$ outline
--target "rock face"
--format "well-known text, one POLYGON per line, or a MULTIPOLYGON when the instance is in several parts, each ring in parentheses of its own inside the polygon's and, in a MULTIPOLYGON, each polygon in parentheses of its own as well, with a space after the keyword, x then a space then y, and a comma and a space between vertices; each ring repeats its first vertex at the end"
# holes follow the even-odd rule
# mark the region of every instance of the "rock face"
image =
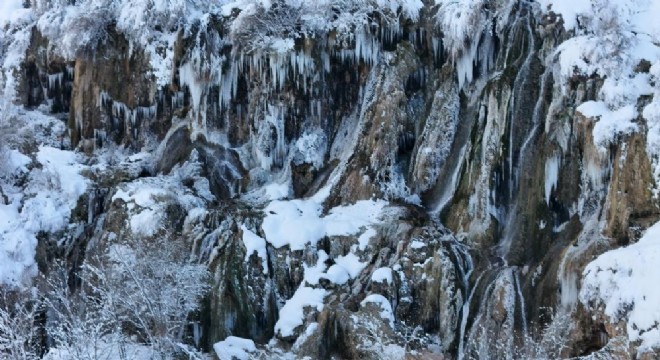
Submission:
MULTIPOLYGON (((344 9, 337 3, 326 27, 313 28, 311 5, 294 6, 282 0, 267 6, 233 4, 167 28, 155 27, 146 43, 119 23, 108 23, 99 46, 66 56, 41 23, 31 27, 15 103, 68 117, 66 146, 86 153, 90 186, 69 221, 80 226, 66 254, 74 264, 113 244, 131 244, 133 238, 164 238, 191 248, 190 261, 206 265, 212 275, 211 287, 194 319, 194 345, 210 354, 215 344, 234 336, 253 340, 262 356, 362 359, 402 358, 655 358, 660 344, 631 340, 626 316, 613 317, 595 300, 581 295, 584 268, 603 252, 638 242, 644 231, 660 219, 656 186, 658 160, 653 145, 658 117, 650 110, 657 99, 660 72, 658 58, 621 61, 621 80, 641 79, 639 94, 621 95, 607 105, 615 75, 597 67, 587 71, 572 63, 566 44, 578 38, 616 35, 570 26, 572 19, 543 7, 548 1, 476 1, 474 6, 421 2, 412 16, 405 2, 385 11, 368 1, 368 26, 338 22, 351 11, 357 20, 362 7, 344 9), (628 106, 635 111, 628 128, 605 124, 609 115, 628 106), (470 17, 470 34, 449 20, 470 17), (171 71, 165 77, 154 75, 159 60, 171 71), (610 106, 597 114, 594 103, 610 106)), ((61 251, 50 249, 59 233, 39 242, 37 254, 42 273, 61 251)), ((35 13, 44 16, 59 9, 54 7, 35 13)), ((578 55, 581 65, 593 55, 578 55)))

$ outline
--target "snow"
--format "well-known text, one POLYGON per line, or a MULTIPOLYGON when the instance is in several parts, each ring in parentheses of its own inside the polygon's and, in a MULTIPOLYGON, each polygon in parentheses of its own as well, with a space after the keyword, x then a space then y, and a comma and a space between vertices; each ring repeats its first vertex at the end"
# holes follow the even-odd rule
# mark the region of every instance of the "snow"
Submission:
POLYGON ((415 250, 420 249, 426 247, 426 244, 418 240, 413 240, 410 245, 410 248, 415 250))
POLYGON ((324 277, 324 273, 326 269, 325 263, 329 258, 328 254, 322 250, 318 250, 317 253, 317 261, 315 265, 309 266, 303 263, 304 273, 304 280, 307 284, 314 285, 318 285, 321 278, 324 277))
POLYGON ((0 29, 4 29, 5 25, 13 21, 18 18, 22 17, 25 13, 31 11, 28 9, 23 9, 23 0, 3 0, 0 4, 0 29))
POLYGON ((280 200, 288 197, 290 193, 291 184, 288 182, 280 184, 278 183, 271 183, 265 186, 264 189, 265 194, 268 200, 272 201, 275 200, 280 200))
POLYGON ((327 290, 313 288, 312 286, 318 285, 320 279, 326 279, 333 283, 340 285, 346 284, 351 279, 355 279, 361 272, 367 264, 359 261, 359 258, 353 253, 349 253, 344 256, 340 256, 334 259, 334 264, 326 270, 326 263, 329 258, 328 254, 322 250, 318 250, 316 264, 311 267, 303 263, 304 273, 304 280, 291 298, 289 298, 279 312, 279 319, 275 326, 275 331, 284 337, 293 336, 295 329, 304 324, 304 311, 305 307, 310 307, 314 308, 318 311, 322 311, 324 306, 323 301, 327 294, 327 290))
POLYGON ((324 163, 324 159, 327 152, 327 140, 322 131, 319 128, 317 131, 309 132, 304 134, 295 142, 293 160, 296 165, 299 165, 304 163, 311 164, 316 169, 321 169, 324 163))
POLYGON ((626 247, 609 251, 603 254, 586 266, 583 275, 583 284, 579 296, 580 301, 587 306, 595 306, 604 305, 604 313, 610 318, 613 323, 623 320, 627 322, 627 333, 630 341, 641 341, 641 349, 660 346, 660 329, 658 325, 660 321, 660 289, 657 285, 658 279, 657 265, 660 264, 660 223, 656 223, 645 232, 639 242, 626 247))
POLYGON ((550 10, 557 14, 561 15, 563 20, 565 29, 572 30, 577 27, 578 16, 592 12, 591 5, 591 0, 537 0, 541 5, 543 10, 550 10))
MULTIPOLYGON (((660 87, 656 86, 654 93, 653 101, 644 108, 642 113, 647 122, 648 129, 647 136, 647 143, 646 145, 648 154, 653 166, 653 176, 656 185, 653 191, 656 198, 660 193, 660 110, 660 87)), ((660 61, 658 61, 651 67, 650 71, 652 78, 657 84, 660 83, 660 61)))
POLYGON ((275 332, 284 337, 292 336, 296 328, 303 325, 305 307, 311 307, 319 311, 323 311, 323 300, 327 292, 323 289, 316 289, 309 287, 301 286, 279 311, 279 319, 275 326, 275 332))
POLYGON ((266 241, 262 238, 250 230, 244 225, 241 225, 241 229, 243 233, 242 239, 246 250, 245 261, 248 262, 251 255, 256 252, 262 261, 262 265, 263 273, 267 274, 268 272, 267 253, 266 248, 266 241))
MULTIPOLYGON (((28 9, 20 9, 19 4, 20 0, 3 0, 0 6, 0 101, 11 101, 18 95, 17 91, 19 84, 18 80, 15 75, 21 73, 22 62, 26 55, 26 51, 30 43, 32 33, 31 28, 34 20, 32 11, 28 9)), ((7 104, 2 104, 4 114, 9 113, 7 104)))
MULTIPOLYGON (((654 65, 660 63, 660 46, 657 40, 660 36, 660 26, 656 15, 660 9, 660 2, 652 0, 618 1, 556 0, 539 0, 544 10, 549 7, 563 16, 565 29, 574 31, 575 36, 562 43, 555 51, 560 69, 559 81, 561 90, 565 93, 572 78, 577 75, 585 77, 597 76, 605 80, 595 99, 580 105, 576 110, 595 121, 592 139, 601 153, 607 153, 610 144, 620 143, 626 136, 645 128, 637 125, 636 120, 638 116, 638 101, 641 96, 652 95, 654 100, 642 110, 642 115, 648 124, 647 141, 647 150, 653 166, 653 173, 656 183, 660 183, 660 156, 657 120, 660 116, 660 107, 656 104, 658 96, 657 82, 657 72, 652 71, 648 74, 635 70, 642 60, 654 65)), ((595 184, 600 184, 600 169, 594 169, 593 164, 586 166, 595 184)), ((659 189, 654 188, 654 196, 659 196, 659 189)))
POLYGON ((295 344, 294 342, 293 349, 295 350, 299 350, 306 340, 316 332, 319 326, 318 322, 313 322, 308 325, 303 333, 297 338, 295 344))
POLYGON ((214 350, 217 356, 221 359, 229 359, 248 360, 254 358, 251 354, 257 351, 255 344, 252 340, 233 336, 229 336, 224 340, 213 345, 214 350))
POLYGON ((139 359, 149 359, 155 356, 152 348, 148 346, 134 343, 126 339, 110 339, 107 337, 85 344, 75 344, 75 347, 57 347, 51 348, 42 360, 66 360, 86 358, 91 359, 98 359, 99 354, 103 354, 101 359, 108 360, 139 359))
POLYGON ((163 219, 164 212, 160 208, 159 197, 163 197, 167 195, 167 191, 158 186, 157 184, 151 185, 131 183, 126 191, 119 189, 112 198, 112 201, 119 199, 123 200, 127 205, 129 212, 131 230, 134 234, 147 237, 152 236, 157 232, 163 219))
POLYGON ((285 201, 280 200, 271 202, 264 210, 266 216, 262 225, 266 240, 276 248, 280 248, 289 245, 291 250, 302 250, 306 244, 314 245, 325 236, 346 236, 358 234, 361 229, 377 222, 381 213, 387 202, 380 200, 367 200, 359 201, 352 205, 334 207, 326 216, 322 215, 323 207, 322 202, 314 198, 285 201))
POLYGON ((362 233, 358 239, 358 246, 359 250, 364 251, 367 247, 369 243, 369 242, 373 237, 377 235, 377 234, 376 230, 371 227, 368 227, 364 233, 362 233))
POLYGON ((381 317, 389 323, 392 328, 394 328, 394 316, 390 302, 383 296, 379 294, 370 294, 359 304, 363 307, 370 303, 374 304, 378 307, 380 311, 379 313, 381 317))
POLYGON ((370 279, 374 282, 384 282, 389 285, 393 285, 393 280, 392 269, 388 267, 383 267, 376 269, 373 273, 370 279))
MULTIPOLYGON (((80 164, 78 155, 72 152, 60 150, 47 146, 40 146, 36 154, 36 159, 42 167, 29 173, 27 186, 23 189, 3 185, 3 190, 10 201, 6 204, 0 201, 0 262, 0 284, 19 285, 36 273, 34 258, 37 243, 36 234, 41 231, 52 232, 61 230, 68 225, 72 209, 76 207, 78 199, 87 189, 88 181, 79 172, 85 168, 80 164)), ((27 171, 26 167, 32 160, 16 150, 9 150, 9 174, 14 175, 27 171)))
POLYGON ((358 257, 353 253, 349 253, 344 256, 340 256, 334 260, 336 265, 340 266, 345 269, 351 278, 354 279, 358 276, 367 264, 366 262, 360 262, 358 257))
MULTIPOLYGON (((165 218, 167 205, 174 203, 180 205, 183 209, 188 211, 205 206, 207 202, 214 199, 209 190, 209 180, 200 176, 202 170, 195 151, 192 152, 190 160, 181 165, 175 166, 169 174, 156 177, 141 178, 135 181, 120 185, 112 197, 112 201, 120 200, 124 202, 127 210, 130 231, 135 235, 143 237, 150 237, 156 235, 161 228, 161 224, 165 218), (192 189, 182 184, 185 179, 192 179, 194 183, 192 189)), ((149 160, 144 154, 140 154, 133 158, 138 166, 149 160)), ((107 165, 99 163, 99 168, 106 169, 107 165)), ((129 159, 128 164, 132 163, 129 159)))
POLYGON ((8 160, 5 166, 7 167, 0 171, 4 171, 10 175, 15 175, 19 173, 26 172, 27 170, 26 166, 30 164, 32 161, 29 157, 14 149, 8 149, 8 160))
POLYGON ((350 276, 346 268, 338 264, 334 264, 326 271, 328 272, 320 277, 327 279, 336 284, 342 285, 348 282, 350 276))
POLYGON ((349 253, 345 256, 340 256, 334 260, 335 262, 327 271, 327 273, 320 276, 329 280, 334 283, 341 285, 346 283, 350 279, 355 279, 361 272, 367 264, 366 262, 360 262, 358 256, 353 253, 349 253))
POLYGON ((80 171, 85 167, 78 162, 78 155, 72 152, 58 149, 47 146, 40 146, 36 156, 37 160, 42 166, 41 171, 31 171, 30 176, 31 184, 26 191, 27 196, 21 211, 22 226, 25 230, 35 233, 41 231, 54 232, 64 228, 68 224, 71 211, 76 207, 78 199, 87 189, 88 180, 80 175, 80 171))
POLYGON ((627 105, 613 111, 603 102, 588 101, 578 106, 577 111, 588 117, 595 117, 599 118, 594 127, 592 133, 595 144, 601 152, 606 153, 608 145, 616 143, 617 138, 624 135, 628 135, 638 130, 638 126, 632 122, 638 115, 636 110, 635 105, 627 105))

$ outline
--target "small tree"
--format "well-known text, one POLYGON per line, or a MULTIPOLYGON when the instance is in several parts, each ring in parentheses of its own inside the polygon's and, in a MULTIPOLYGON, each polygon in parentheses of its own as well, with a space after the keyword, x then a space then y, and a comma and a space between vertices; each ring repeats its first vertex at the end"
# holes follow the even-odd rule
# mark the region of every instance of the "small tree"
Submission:
POLYGON ((182 244, 160 240, 151 242, 140 240, 130 245, 112 245, 103 254, 93 257, 91 261, 83 265, 79 275, 80 286, 73 294, 66 284, 71 282, 64 276, 51 290, 48 301, 52 319, 47 329, 55 341, 55 347, 79 359, 101 360, 112 354, 117 357, 129 359, 146 352, 152 357, 166 359, 178 354, 191 358, 202 358, 201 354, 192 347, 185 344, 184 337, 190 314, 198 309, 199 302, 208 289, 208 272, 204 265, 189 263, 188 253, 182 244))
POLYGON ((28 292, 9 291, 3 287, 0 291, 0 358, 9 358, 17 360, 29 360, 38 359, 38 341, 39 337, 38 330, 34 323, 38 313, 39 305, 39 301, 32 301, 32 295, 28 292))

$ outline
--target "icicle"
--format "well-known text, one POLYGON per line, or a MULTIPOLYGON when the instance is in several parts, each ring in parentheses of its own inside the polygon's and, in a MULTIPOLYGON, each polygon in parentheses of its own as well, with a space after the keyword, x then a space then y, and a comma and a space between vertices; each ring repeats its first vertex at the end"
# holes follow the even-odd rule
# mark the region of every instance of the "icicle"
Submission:
POLYGON ((442 47, 441 40, 435 36, 431 38, 434 61, 436 64, 440 63, 442 54, 442 47))
POLYGON ((367 29, 364 29, 356 34, 355 39, 356 46, 355 47, 355 61, 362 61, 367 64, 370 65, 376 64, 380 54, 380 45, 373 36, 369 33, 367 29))
POLYGON ((172 109, 178 109, 183 107, 184 105, 184 99, 185 93, 182 91, 176 91, 172 96, 172 109))
POLYGON ((62 87, 64 74, 65 73, 62 72, 54 74, 49 74, 48 77, 48 88, 49 92, 51 92, 62 87))
POLYGON ((203 95, 204 89, 201 83, 197 77, 194 70, 192 65, 189 62, 179 68, 179 78, 180 84, 186 86, 190 92, 191 100, 193 106, 193 110, 195 114, 199 113, 201 100, 203 95))
POLYGON ((468 48, 464 49, 464 53, 454 60, 458 76, 459 89, 463 89, 463 86, 472 82, 474 75, 473 71, 475 59, 477 58, 480 38, 481 35, 479 34, 468 48))
POLYGON ((323 68, 326 73, 330 73, 331 69, 330 56, 326 51, 323 51, 321 54, 322 64, 323 62, 323 68))

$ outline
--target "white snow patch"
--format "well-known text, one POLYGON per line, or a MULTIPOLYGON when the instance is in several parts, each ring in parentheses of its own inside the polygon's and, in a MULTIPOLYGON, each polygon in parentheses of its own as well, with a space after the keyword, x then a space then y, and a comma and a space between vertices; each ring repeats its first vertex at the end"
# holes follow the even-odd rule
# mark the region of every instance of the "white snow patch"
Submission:
POLYGON ((126 204, 130 217, 129 221, 131 230, 134 234, 148 237, 153 235, 159 230, 163 217, 163 213, 159 199, 165 196, 169 193, 160 187, 156 187, 156 184, 151 185, 136 183, 130 183, 127 191, 119 189, 112 198, 112 201, 119 199, 123 200, 126 204))
POLYGON ((290 193, 290 184, 291 183, 287 182, 282 184, 274 183, 269 184, 264 187, 264 191, 267 199, 271 201, 283 199, 288 197, 290 193))
POLYGON ((355 279, 361 272, 367 264, 366 262, 360 262, 358 257, 354 253, 350 253, 345 256, 340 256, 333 260, 336 262, 328 269, 326 274, 321 275, 320 277, 327 279, 334 283, 341 285, 346 283, 350 279, 355 279))
POLYGON ((250 230, 244 225, 241 225, 241 229, 243 233, 242 239, 246 250, 245 261, 247 262, 252 254, 256 252, 258 256, 262 259, 262 265, 263 273, 266 274, 268 273, 266 241, 262 238, 250 230))
POLYGON ((327 152, 327 140, 323 132, 320 130, 305 133, 297 140, 293 146, 293 160, 296 165, 299 165, 304 163, 311 164, 316 169, 320 169, 323 165, 325 156, 327 152))
POLYGON ((317 251, 317 263, 313 266, 308 266, 303 263, 304 273, 304 281, 311 285, 316 285, 319 283, 319 279, 322 278, 324 273, 326 269, 325 263, 329 258, 328 254, 322 250, 317 251))
POLYGON ((302 250, 306 244, 315 244, 322 238, 326 236, 347 236, 357 234, 361 229, 377 222, 381 213, 387 202, 382 200, 373 201, 369 200, 359 201, 352 205, 336 207, 330 210, 328 215, 322 217, 322 202, 314 198, 304 200, 272 201, 264 210, 266 216, 263 222, 262 227, 267 241, 277 248, 289 245, 292 250, 302 250))
POLYGON ((27 166, 33 161, 27 156, 18 151, 19 150, 9 149, 7 155, 7 162, 4 169, 0 169, 2 171, 10 175, 15 175, 27 171, 27 166))
POLYGON ((420 249, 426 247, 426 244, 420 241, 416 240, 415 240, 411 242, 410 247, 412 249, 420 249))

